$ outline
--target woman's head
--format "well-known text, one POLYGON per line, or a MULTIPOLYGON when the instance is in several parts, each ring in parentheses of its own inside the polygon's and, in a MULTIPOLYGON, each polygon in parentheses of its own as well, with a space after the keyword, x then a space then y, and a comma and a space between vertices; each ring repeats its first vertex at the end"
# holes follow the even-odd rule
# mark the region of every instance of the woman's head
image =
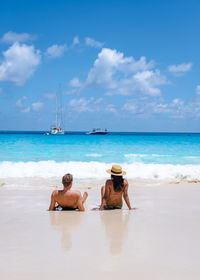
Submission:
POLYGON ((127 174, 125 173, 127 172, 123 171, 121 166, 117 164, 113 164, 115 165, 112 165, 112 169, 105 170, 110 174, 111 174, 111 178, 113 182, 114 191, 119 192, 123 190, 124 186, 124 182, 123 175, 127 174))

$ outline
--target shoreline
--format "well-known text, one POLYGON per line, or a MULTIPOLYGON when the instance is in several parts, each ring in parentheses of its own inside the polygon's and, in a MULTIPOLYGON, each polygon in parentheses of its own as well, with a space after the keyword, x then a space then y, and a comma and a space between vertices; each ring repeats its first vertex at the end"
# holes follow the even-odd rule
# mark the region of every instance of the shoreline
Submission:
MULTIPOLYGON (((0 178, 0 189, 5 188, 26 189, 39 189, 58 188, 62 188, 62 181, 61 183, 62 178, 58 177, 43 178, 34 176, 35 177, 24 177, 0 178)), ((200 184, 200 180, 186 179, 187 178, 179 179, 145 179, 141 178, 131 179, 127 178, 130 188, 140 186, 149 186, 166 185, 164 184, 170 185, 195 184, 200 184)), ((106 181, 109 177, 101 179, 97 178, 96 179, 92 178, 74 178, 73 183, 73 188, 88 189, 92 189, 100 187, 104 185, 106 181)))

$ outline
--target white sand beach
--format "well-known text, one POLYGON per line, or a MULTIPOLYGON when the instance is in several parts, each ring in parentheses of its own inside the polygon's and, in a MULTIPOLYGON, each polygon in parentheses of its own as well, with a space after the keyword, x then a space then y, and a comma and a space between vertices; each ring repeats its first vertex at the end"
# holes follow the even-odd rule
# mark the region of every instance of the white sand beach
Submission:
POLYGON ((15 280, 49 279, 122 279, 126 277, 130 279, 177 280, 200 280, 200 268, 199 264, 200 256, 200 183, 181 182, 180 184, 161 181, 129 181, 129 194, 132 206, 139 208, 130 212, 124 204, 123 210, 101 211, 89 211, 93 206, 100 204, 100 187, 104 181, 74 181, 74 188, 81 188, 81 192, 88 191, 89 195, 86 205, 86 211, 82 213, 75 211, 59 211, 51 212, 47 211, 52 191, 58 183, 56 180, 42 181, 36 178, 28 179, 17 179, 17 185, 14 179, 1 179, 0 184, 0 273, 1 279, 15 280), (19 186, 22 182, 28 186, 19 186))

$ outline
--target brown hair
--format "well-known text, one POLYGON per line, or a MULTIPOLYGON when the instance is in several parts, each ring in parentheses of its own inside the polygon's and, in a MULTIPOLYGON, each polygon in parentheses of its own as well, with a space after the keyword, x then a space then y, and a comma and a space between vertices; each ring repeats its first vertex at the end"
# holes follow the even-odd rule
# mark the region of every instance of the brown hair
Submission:
POLYGON ((113 182, 114 191, 117 192, 121 192, 124 188, 124 180, 122 176, 117 176, 111 175, 111 178, 113 182))
POLYGON ((62 181, 63 185, 67 185, 68 186, 72 183, 73 179, 73 176, 69 173, 65 174, 62 178, 62 181))

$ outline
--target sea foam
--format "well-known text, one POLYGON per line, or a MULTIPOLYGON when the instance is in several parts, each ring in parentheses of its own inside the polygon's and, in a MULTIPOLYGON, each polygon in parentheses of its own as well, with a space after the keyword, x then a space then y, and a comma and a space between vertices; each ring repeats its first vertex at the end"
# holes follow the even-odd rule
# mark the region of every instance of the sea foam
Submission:
MULTIPOLYGON (((72 173, 76 178, 85 179, 102 179, 108 177, 106 170, 111 168, 112 164, 97 162, 93 161, 87 162, 79 162, 75 161, 67 162, 43 161, 33 162, 34 161, 26 162, 13 162, 5 161, 0 163, 0 178, 12 178, 16 177, 20 178, 27 177, 40 177, 42 178, 59 177, 63 176, 66 173, 72 173)), ((147 164, 136 162, 138 163, 120 163, 123 167, 123 168, 127 173, 127 178, 158 179, 174 179, 179 180, 183 179, 190 180, 200 180, 200 165, 183 165, 161 164, 147 164)))

